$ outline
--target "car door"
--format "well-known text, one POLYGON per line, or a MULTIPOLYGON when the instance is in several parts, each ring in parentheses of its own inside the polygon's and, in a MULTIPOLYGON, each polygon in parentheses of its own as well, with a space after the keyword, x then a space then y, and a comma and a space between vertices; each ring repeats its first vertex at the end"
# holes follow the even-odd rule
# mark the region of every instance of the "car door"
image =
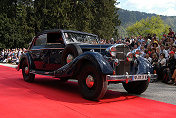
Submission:
POLYGON ((49 63, 47 64, 46 65, 47 68, 45 69, 48 70, 52 71, 58 69, 62 66, 62 53, 64 49, 65 46, 64 41, 62 37, 62 34, 59 32, 51 32, 53 33, 48 33, 47 36, 47 43, 45 48, 49 49, 48 50, 49 58, 49 63))
POLYGON ((34 63, 35 65, 35 69, 38 70, 44 70, 45 66, 45 63, 48 63, 49 57, 47 54, 47 49, 45 49, 45 47, 47 40, 47 34, 42 34, 38 36, 33 40, 33 41, 32 45, 29 52, 30 52, 31 55, 34 63))

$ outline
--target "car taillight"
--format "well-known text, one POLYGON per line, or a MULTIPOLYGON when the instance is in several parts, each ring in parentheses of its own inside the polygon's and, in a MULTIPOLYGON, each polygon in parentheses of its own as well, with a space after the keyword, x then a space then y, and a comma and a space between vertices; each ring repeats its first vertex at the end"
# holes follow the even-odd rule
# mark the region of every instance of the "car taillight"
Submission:
POLYGON ((117 51, 115 47, 111 47, 110 52, 110 53, 112 57, 116 57, 116 51, 117 51))

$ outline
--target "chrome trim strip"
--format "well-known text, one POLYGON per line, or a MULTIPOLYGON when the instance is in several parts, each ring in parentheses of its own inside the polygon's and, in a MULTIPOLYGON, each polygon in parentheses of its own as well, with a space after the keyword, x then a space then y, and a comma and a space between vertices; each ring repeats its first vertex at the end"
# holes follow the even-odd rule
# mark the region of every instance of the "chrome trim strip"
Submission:
POLYGON ((97 49, 101 50, 104 49, 108 49, 106 48, 94 47, 92 48, 88 47, 90 48, 85 47, 81 47, 81 49, 97 49))
POLYGON ((65 49, 63 48, 42 48, 38 49, 32 49, 29 51, 41 50, 50 50, 55 49, 53 50, 61 49, 65 49))

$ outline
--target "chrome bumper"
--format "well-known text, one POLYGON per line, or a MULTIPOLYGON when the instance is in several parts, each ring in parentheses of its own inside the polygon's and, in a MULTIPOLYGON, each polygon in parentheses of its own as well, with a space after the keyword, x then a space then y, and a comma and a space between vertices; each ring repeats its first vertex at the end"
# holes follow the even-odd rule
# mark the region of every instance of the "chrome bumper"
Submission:
POLYGON ((150 74, 146 74, 132 75, 107 75, 106 78, 107 81, 111 82, 115 81, 113 82, 126 82, 126 83, 134 81, 139 81, 148 80, 150 83, 150 80, 158 79, 156 78, 158 77, 157 74, 152 74, 148 73, 150 74), (135 79, 135 77, 138 77, 140 79, 135 79))

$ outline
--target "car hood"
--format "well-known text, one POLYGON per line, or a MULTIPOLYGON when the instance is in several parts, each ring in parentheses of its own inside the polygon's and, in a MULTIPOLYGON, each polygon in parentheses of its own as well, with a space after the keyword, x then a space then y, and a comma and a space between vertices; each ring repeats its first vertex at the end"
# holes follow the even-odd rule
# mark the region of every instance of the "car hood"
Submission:
POLYGON ((124 52, 126 54, 128 51, 129 53, 129 47, 127 45, 123 44, 100 44, 96 45, 98 44, 94 44, 80 43, 74 43, 80 46, 80 48, 84 51, 82 52, 88 51, 103 52, 110 52, 110 50, 113 46, 114 47, 117 49, 117 52, 124 52))
POLYGON ((95 49, 100 49, 104 50, 112 46, 112 44, 97 44, 99 45, 94 44, 90 44, 80 43, 81 44, 76 44, 78 45, 82 48, 80 49, 91 49, 89 50, 93 49, 97 50, 95 49))

